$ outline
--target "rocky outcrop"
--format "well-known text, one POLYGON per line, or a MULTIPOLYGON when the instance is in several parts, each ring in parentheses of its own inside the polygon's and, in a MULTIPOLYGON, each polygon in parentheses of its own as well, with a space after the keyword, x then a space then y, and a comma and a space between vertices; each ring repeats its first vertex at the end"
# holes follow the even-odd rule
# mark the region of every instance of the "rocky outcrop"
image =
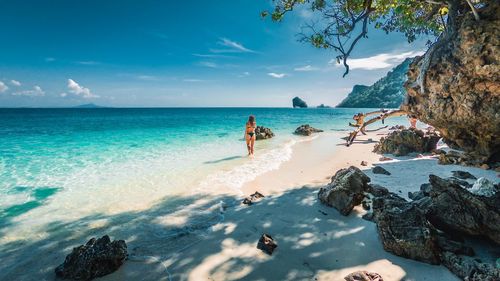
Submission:
POLYGON ((476 258, 461 255, 457 255, 453 253, 449 252, 444 252, 442 255, 442 263, 452 272, 463 280, 472 281, 495 281, 500 280, 500 268, 495 268, 494 265, 483 263, 476 258))
POLYGON ((483 158, 490 163, 500 161, 500 35, 500 1, 485 1, 484 7, 479 9, 480 20, 476 21, 466 4, 467 13, 457 16, 454 26, 449 27, 450 33, 428 50, 426 56, 417 58, 410 66, 406 87, 408 94, 402 108, 414 115, 420 120, 435 127, 441 134, 450 146, 466 151, 476 158, 483 158), (426 69, 420 74, 421 69, 426 69))
POLYGON ((430 196, 432 203, 427 211, 427 217, 435 226, 443 230, 478 236, 483 235, 488 237, 493 241, 500 245, 500 193, 497 192, 493 197, 487 197, 473 194, 452 181, 443 179, 434 175, 429 176, 432 187, 430 192, 430 196))
POLYGON ((309 136, 314 133, 323 132, 323 130, 314 128, 309 125, 310 124, 306 124, 298 127, 294 132, 294 134, 306 136, 309 136))
POLYGON ((260 140, 267 139, 274 137, 274 134, 270 128, 262 127, 264 126, 257 126, 255 130, 256 138, 256 140, 260 140))
POLYGON ((63 264, 59 265, 55 270, 57 276, 64 279, 81 280, 89 280, 112 273, 118 269, 124 262, 127 257, 127 248, 126 243, 122 240, 116 240, 111 242, 110 237, 106 235, 98 239, 92 238, 84 245, 82 245, 73 249, 72 253, 67 256, 63 264))
POLYGON ((370 182, 370 178, 364 174, 361 170, 356 167, 352 166, 351 167, 337 171, 328 185, 319 190, 318 197, 321 202, 329 206, 336 208, 342 215, 347 216, 355 206, 361 204, 364 197, 364 192, 369 189, 368 182, 370 182))
POLYGON ((457 178, 465 180, 466 179, 476 179, 476 177, 470 173, 466 171, 452 171, 452 175, 457 178))
POLYGON ((430 152, 435 148, 440 138, 435 132, 428 132, 426 133, 421 130, 415 129, 406 129, 402 130, 397 130, 393 131, 386 136, 381 138, 378 144, 375 145, 374 152, 381 153, 389 153, 398 156, 403 156, 413 152, 422 153, 430 152))
POLYGON ((293 98, 292 102, 293 108, 306 108, 308 107, 306 102, 299 98, 300 97, 296 97, 294 98, 293 98))
POLYGON ((403 86, 407 79, 406 73, 407 73, 409 65, 414 58, 408 58, 397 66, 384 77, 379 80, 371 86, 355 85, 352 90, 344 100, 336 106, 338 107, 349 108, 398 108, 404 100, 406 93, 404 86, 403 86))
POLYGON ((424 213, 414 204, 408 202, 394 193, 391 193, 387 195, 373 199, 373 218, 377 225, 377 230, 385 250, 399 256, 416 260, 432 264, 440 264, 440 250, 438 243, 437 231, 429 222, 426 218, 424 213))

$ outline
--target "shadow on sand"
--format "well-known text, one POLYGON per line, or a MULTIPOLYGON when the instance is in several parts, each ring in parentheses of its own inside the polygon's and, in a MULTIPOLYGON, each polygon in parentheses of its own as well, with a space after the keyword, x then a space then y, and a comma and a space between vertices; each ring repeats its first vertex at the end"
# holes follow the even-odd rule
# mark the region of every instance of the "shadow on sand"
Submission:
MULTIPOLYGON (((383 250, 375 230, 375 224, 360 219, 357 211, 346 217, 342 216, 334 209, 320 204, 317 199, 317 187, 297 187, 277 196, 270 196, 251 206, 241 205, 241 198, 232 196, 207 197, 197 196, 170 197, 146 210, 125 212, 113 215, 97 214, 74 221, 54 221, 44 226, 45 235, 38 239, 20 240, 0 244, 0 280, 55 280, 53 269, 61 263, 73 247, 83 244, 92 237, 108 234, 114 239, 124 239, 128 245, 130 258, 118 271, 100 280, 313 280, 317 279, 341 280, 348 273, 356 270, 384 266, 391 267, 392 276, 383 276, 388 280, 423 280, 419 271, 423 267, 437 280, 450 280, 451 274, 442 267, 428 265, 391 255, 383 250), (256 249, 256 243, 262 233, 270 233, 278 243, 278 248, 271 257, 256 249)), ((0 235, 5 235, 9 230, 0 228, 0 235)))

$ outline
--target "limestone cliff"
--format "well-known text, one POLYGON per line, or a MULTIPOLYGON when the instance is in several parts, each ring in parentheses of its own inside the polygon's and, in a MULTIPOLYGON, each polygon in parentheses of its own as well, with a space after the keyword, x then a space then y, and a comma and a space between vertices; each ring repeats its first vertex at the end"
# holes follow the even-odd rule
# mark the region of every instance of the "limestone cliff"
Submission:
POLYGON ((437 128, 450 146, 464 150, 479 161, 488 162, 498 162, 500 158, 500 22, 500 5, 498 1, 490 1, 487 5, 479 10, 480 20, 475 20, 471 12, 459 14, 453 27, 450 27, 449 36, 444 36, 422 57, 416 58, 410 66, 408 74, 408 80, 405 85, 408 94, 402 109, 414 114, 421 120, 437 128), (423 75, 419 78, 421 68, 423 75))
POLYGON ((340 103, 335 107, 358 108, 398 108, 403 101, 406 95, 406 91, 403 86, 407 78, 406 75, 409 65, 413 58, 408 58, 397 66, 385 76, 370 86, 358 85, 354 86, 351 93, 340 103))

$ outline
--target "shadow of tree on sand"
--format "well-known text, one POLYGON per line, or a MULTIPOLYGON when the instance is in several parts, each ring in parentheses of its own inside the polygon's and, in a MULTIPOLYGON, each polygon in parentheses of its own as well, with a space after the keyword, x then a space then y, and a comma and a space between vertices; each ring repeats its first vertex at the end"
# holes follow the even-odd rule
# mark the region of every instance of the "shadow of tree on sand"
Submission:
POLYGON ((313 280, 317 279, 340 280, 350 272, 361 269, 376 271, 377 266, 390 267, 392 276, 384 276, 384 280, 454 280, 452 276, 444 267, 428 265, 391 255, 383 250, 373 223, 360 219, 360 208, 347 217, 342 216, 334 209, 320 204, 316 198, 317 188, 297 187, 279 195, 266 197, 261 201, 251 206, 241 205, 241 198, 232 196, 207 197, 197 196, 170 197, 144 211, 134 211, 111 215, 97 214, 69 222, 55 221, 46 226, 45 232, 39 240, 16 241, 0 244, 0 280, 56 280, 53 269, 61 263, 72 248, 84 243, 90 238, 107 234, 113 239, 124 239, 128 245, 130 257, 118 271, 99 280, 313 280), (256 249, 257 241, 262 233, 269 233, 278 242, 278 248, 271 257, 256 249), (426 268, 426 276, 422 275, 421 268, 426 268))

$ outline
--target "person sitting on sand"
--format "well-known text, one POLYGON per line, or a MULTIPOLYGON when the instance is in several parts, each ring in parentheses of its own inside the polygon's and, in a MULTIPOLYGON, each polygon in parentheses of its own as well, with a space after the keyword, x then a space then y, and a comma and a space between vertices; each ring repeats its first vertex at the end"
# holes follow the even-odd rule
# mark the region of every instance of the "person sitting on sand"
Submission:
POLYGON ((256 123, 254 115, 250 115, 246 124, 245 129, 245 138, 247 146, 248 153, 249 157, 254 155, 254 145, 256 138, 255 131, 256 127, 256 123))
POLYGON ((412 115, 409 115, 410 128, 414 129, 418 128, 416 126, 417 120, 416 116, 412 115))

